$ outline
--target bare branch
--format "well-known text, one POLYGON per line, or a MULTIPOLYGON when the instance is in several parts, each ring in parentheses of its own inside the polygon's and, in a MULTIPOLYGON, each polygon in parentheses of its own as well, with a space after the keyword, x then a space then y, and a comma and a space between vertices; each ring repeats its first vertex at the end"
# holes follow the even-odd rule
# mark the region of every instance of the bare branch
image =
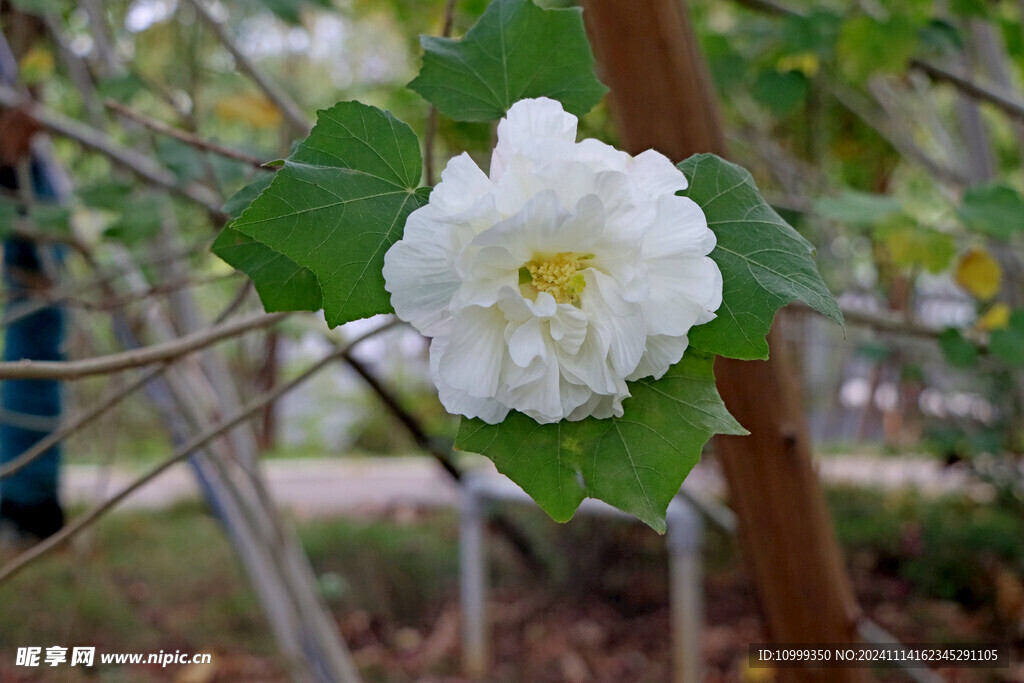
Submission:
POLYGON ((16 473, 37 459, 52 447, 97 419, 115 407, 124 399, 158 375, 165 371, 170 363, 166 363, 148 369, 130 383, 102 397, 93 403, 91 407, 77 415, 59 429, 50 433, 15 458, 0 465, 0 479, 16 473))
MULTIPOLYGON (((946 329, 923 324, 890 312, 872 312, 842 307, 841 311, 845 323, 857 327, 867 328, 880 332, 885 332, 907 336, 935 340, 939 339, 946 329)), ((787 308, 802 312, 811 312, 810 307, 800 302, 791 302, 787 308)), ((979 341, 964 337, 981 352, 987 352, 988 345, 979 341)))
POLYGON ((149 183, 168 190, 205 208, 215 217, 222 221, 228 218, 221 209, 222 200, 206 187, 194 183, 180 185, 172 172, 140 153, 117 143, 102 131, 57 113, 25 97, 16 90, 0 84, 0 105, 7 107, 21 107, 45 128, 56 134, 75 140, 84 146, 97 151, 149 183))
POLYGON ((329 364, 342 358, 343 354, 365 340, 396 325, 398 321, 391 321, 351 341, 344 347, 332 352, 308 368, 295 378, 264 393, 231 416, 205 429, 175 451, 170 458, 147 471, 112 497, 75 519, 55 534, 40 542, 15 557, 0 569, 0 585, 11 578, 31 563, 80 533, 100 517, 123 501, 134 492, 164 472, 176 463, 186 459, 194 452, 204 447, 212 441, 251 418, 285 394, 308 380, 329 364))
POLYGON ((911 66, 923 72, 935 81, 950 83, 965 94, 977 100, 992 104, 1000 109, 1010 118, 1015 121, 1024 122, 1024 103, 1016 98, 1014 94, 1003 89, 980 84, 974 80, 971 75, 960 69, 955 70, 920 59, 911 60, 911 66))
POLYGON ((264 161, 245 153, 202 138, 159 121, 148 117, 115 100, 107 98, 104 102, 105 106, 157 133, 168 136, 203 151, 214 153, 220 156, 244 163, 260 170, 273 172, 275 168, 266 166, 264 161))
POLYGON ((177 339, 130 351, 76 361, 33 361, 25 360, 0 363, 0 380, 19 379, 50 379, 73 380, 92 375, 111 373, 173 359, 207 347, 220 341, 275 324, 289 314, 285 313, 271 314, 260 313, 251 316, 213 326, 177 339))
POLYGON ((221 43, 235 59, 236 65, 254 81, 269 99, 283 114, 290 124, 304 135, 310 131, 311 127, 310 121, 296 102, 276 83, 266 75, 240 47, 225 25, 214 16, 203 0, 189 0, 201 18, 213 31, 221 43))

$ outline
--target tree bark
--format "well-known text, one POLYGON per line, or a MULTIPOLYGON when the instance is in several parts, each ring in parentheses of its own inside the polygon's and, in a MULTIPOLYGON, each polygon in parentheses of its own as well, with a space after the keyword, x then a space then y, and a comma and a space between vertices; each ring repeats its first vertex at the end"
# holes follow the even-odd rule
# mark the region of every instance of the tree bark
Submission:
MULTIPOLYGON (((746 362, 719 358, 716 364, 719 389, 729 410, 752 434, 745 437, 717 437, 716 450, 729 486, 731 504, 738 515, 740 543, 757 592, 769 638, 775 642, 855 643, 857 609, 817 474, 812 464, 811 449, 800 390, 775 328, 768 338, 773 350, 771 360, 746 362)), ((609 106, 617 121, 622 147, 633 154, 654 147, 676 161, 701 151, 725 155, 726 150, 716 96, 690 24, 685 0, 584 0, 584 16, 604 82, 611 88, 609 106)), ((864 681, 864 672, 852 669, 811 670, 785 669, 779 671, 788 680, 864 681)))

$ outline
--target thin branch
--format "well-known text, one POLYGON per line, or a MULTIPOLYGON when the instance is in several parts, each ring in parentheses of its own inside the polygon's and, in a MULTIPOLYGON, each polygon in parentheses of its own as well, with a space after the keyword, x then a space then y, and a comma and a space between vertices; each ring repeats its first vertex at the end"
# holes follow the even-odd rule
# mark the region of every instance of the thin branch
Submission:
POLYGON ((233 57, 239 69, 250 77, 283 114, 290 124, 304 135, 310 131, 311 127, 310 121, 296 102, 276 83, 264 73, 240 47, 223 22, 217 19, 203 0, 189 0, 201 18, 213 31, 221 43, 233 57))
POLYGON ((871 110, 871 106, 862 100, 856 92, 834 84, 827 90, 840 104, 855 115, 887 141, 902 155, 920 165, 934 177, 950 185, 960 187, 969 184, 969 179, 963 171, 946 165, 935 159, 908 136, 900 136, 891 129, 891 121, 871 110))
MULTIPOLYGON (((439 113, 436 107, 431 104, 427 119, 424 140, 424 163, 426 171, 426 185, 431 186, 435 185, 434 166, 434 144, 438 126, 439 113)), ((447 0, 444 15, 444 21, 441 36, 446 38, 450 37, 454 23, 454 15, 456 0, 447 0)))
POLYGON ((0 465, 0 479, 13 475, 43 455, 49 449, 94 421, 115 407, 123 400, 169 367, 169 362, 146 370, 134 380, 126 385, 98 399, 91 407, 77 415, 59 429, 50 433, 15 458, 0 465))
MULTIPOLYGON (((845 323, 857 327, 869 328, 875 331, 933 340, 938 340, 946 329, 923 324, 892 313, 876 312, 871 312, 843 307, 841 310, 845 323)), ((810 307, 800 302, 791 302, 788 307, 803 312, 811 312, 810 307)), ((966 339, 981 352, 987 352, 988 344, 968 338, 966 339)))
POLYGON ((737 4, 741 5, 758 12, 779 16, 798 17, 803 15, 799 12, 790 8, 770 0, 735 0, 737 4))
POLYGON ((76 361, 36 361, 24 360, 0 363, 0 380, 19 379, 48 379, 73 380, 92 375, 111 373, 152 364, 176 358, 210 346, 220 341, 275 324, 288 315, 287 313, 268 314, 261 313, 213 326, 176 339, 129 351, 76 361))
POLYGON ((327 365, 341 358, 343 350, 333 352, 316 363, 294 379, 261 395, 232 416, 211 426, 191 439, 173 453, 171 457, 147 471, 112 497, 75 519, 56 533, 31 547, 14 558, 0 569, 0 584, 10 579, 28 565, 61 544, 80 533, 108 511, 116 506, 130 495, 177 463, 186 459, 194 452, 205 446, 210 442, 241 424, 288 392, 313 376, 327 365))
POLYGON ((972 79, 971 75, 962 70, 955 70, 920 59, 913 59, 910 66, 921 71, 930 77, 934 81, 950 83, 965 94, 977 100, 992 104, 1000 109, 1010 118, 1019 122, 1024 122, 1024 103, 1018 99, 1010 92, 981 84, 972 79))
POLYGON ((275 168, 266 166, 265 162, 256 157, 197 136, 146 116, 113 99, 108 99, 103 101, 105 106, 157 133, 168 136, 203 151, 247 164, 259 170, 273 172, 275 168))
MULTIPOLYGON (((106 288, 109 282, 126 274, 125 268, 116 268, 99 273, 89 280, 69 283, 41 295, 33 296, 20 305, 13 306, 0 321, 0 330, 15 322, 52 305, 68 301, 83 292, 97 287, 106 288)), ((135 262, 132 268, 162 263, 188 257, 208 250, 211 240, 205 240, 182 250, 158 253, 135 262)))
POLYGON ((154 285, 142 291, 133 292, 111 298, 98 301, 90 301, 76 297, 69 297, 68 302, 89 311, 110 311, 116 309, 151 298, 174 294, 182 290, 214 283, 244 275, 239 271, 233 271, 204 277, 184 277, 154 285))
POLYGON ((433 456, 453 479, 457 481, 461 480, 461 473, 454 466, 451 461, 451 449, 440 445, 437 440, 430 437, 417 418, 405 409, 399 401, 364 363, 352 355, 349 349, 342 352, 342 357, 351 368, 356 371, 384 404, 387 409, 398 419, 413 438, 417 446, 433 456))
POLYGON ((228 218, 221 209, 222 200, 206 187, 193 183, 181 186, 171 171, 138 152, 119 144, 102 131, 57 113, 24 96, 16 90, 0 84, 0 105, 7 107, 21 107, 45 128, 54 133, 71 139, 106 156, 114 162, 130 171, 146 182, 168 190, 205 208, 212 216, 222 221, 228 218))

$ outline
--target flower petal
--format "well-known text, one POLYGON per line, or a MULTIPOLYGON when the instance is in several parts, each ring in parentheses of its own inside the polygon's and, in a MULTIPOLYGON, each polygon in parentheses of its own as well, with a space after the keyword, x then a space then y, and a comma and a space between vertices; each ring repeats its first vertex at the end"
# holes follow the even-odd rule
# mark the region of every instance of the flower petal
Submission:
POLYGON ((680 361, 688 345, 688 338, 684 336, 652 335, 647 337, 645 351, 635 371, 625 379, 632 381, 650 376, 656 379, 660 379, 672 365, 680 361))
POLYGON ((629 173, 631 178, 639 189, 651 198, 663 195, 672 195, 676 192, 686 189, 688 185, 685 175, 664 155, 654 150, 648 150, 633 158, 629 173))
POLYGON ((674 259, 656 259, 648 262, 648 274, 650 281, 650 296, 643 305, 647 321, 648 334, 686 335, 692 326, 710 321, 715 317, 714 311, 721 305, 722 279, 720 271, 716 263, 708 257, 681 257, 674 259))
POLYGON ((504 336, 505 320, 499 309, 468 306, 458 311, 453 317, 447 346, 440 360, 438 368, 440 375, 448 385, 476 397, 494 397, 498 393, 502 367, 506 353, 504 336))
POLYGON ((688 198, 672 195, 658 197, 656 217, 651 227, 643 237, 643 252, 645 258, 661 258, 683 254, 703 256, 710 254, 716 246, 716 234, 708 228, 706 217, 698 205, 688 198))
POLYGON ((448 337, 438 337, 431 341, 430 352, 430 365, 432 378, 438 389, 439 398, 442 404, 449 413, 465 416, 471 418, 478 418, 489 424, 496 424, 504 420, 509 411, 508 407, 493 398, 484 398, 472 396, 466 392, 455 388, 448 384, 440 372, 440 364, 448 345, 448 337))
POLYGON ((509 159, 529 148, 546 141, 557 141, 574 142, 577 130, 577 118, 573 115, 565 112, 560 102, 547 98, 542 98, 520 100, 511 107, 505 117, 499 122, 497 130, 498 141, 492 155, 490 177, 495 181, 504 174, 509 159))
POLYGON ((441 182, 436 185, 431 192, 429 203, 441 213, 447 215, 459 214, 469 210, 478 199, 492 190, 495 186, 468 154, 464 152, 450 160, 441 175, 441 182))
MULTIPOLYGON (((393 245, 385 255, 383 270, 386 288, 391 294, 391 302, 398 316, 427 336, 434 336, 449 317, 447 308, 453 295, 462 284, 453 264, 454 254, 444 240, 420 237, 401 240, 393 245)), ((444 232, 445 225, 431 224, 439 232, 444 232)), ((410 222, 417 223, 411 215, 410 222)))

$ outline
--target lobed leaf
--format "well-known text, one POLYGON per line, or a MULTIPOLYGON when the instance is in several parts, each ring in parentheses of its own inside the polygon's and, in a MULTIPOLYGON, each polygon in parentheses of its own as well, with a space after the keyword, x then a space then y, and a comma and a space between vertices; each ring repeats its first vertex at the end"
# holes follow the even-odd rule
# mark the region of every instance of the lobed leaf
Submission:
MULTIPOLYGON (((286 277, 292 264, 313 274, 318 282, 326 320, 332 326, 392 310, 382 274, 384 254, 401 236, 408 214, 427 203, 425 188, 417 189, 422 169, 418 140, 411 129, 388 112, 356 102, 342 102, 319 113, 318 122, 307 139, 297 146, 266 188, 228 228, 263 245, 287 259, 270 261, 268 251, 230 235, 219 240, 218 254, 250 274, 265 293, 282 284, 294 290, 302 289, 299 281, 286 277)), ((299 293, 283 293, 273 301, 306 310, 315 305, 315 292, 309 291, 302 299, 299 293)))
POLYGON ((743 434, 747 432, 729 415, 715 387, 713 356, 690 349, 660 380, 644 379, 630 384, 631 397, 625 400, 623 418, 594 419, 542 425, 522 413, 512 412, 501 424, 489 425, 477 419, 462 419, 455 447, 483 454, 495 462, 497 468, 524 489, 555 521, 569 521, 585 497, 599 498, 635 516, 658 531, 664 532, 666 508, 699 458, 704 445, 713 434, 743 434))
POLYGON ((741 359, 764 359, 768 357, 768 346, 765 339, 777 310, 791 301, 799 300, 842 325, 842 315, 835 300, 820 276, 813 258, 813 247, 765 202, 749 173, 745 169, 711 154, 698 154, 677 165, 689 179, 689 188, 681 193, 693 199, 703 210, 719 242, 710 257, 719 265, 723 278, 723 302, 714 321, 691 329, 689 336, 691 347, 724 356, 741 359))
POLYGON ((578 115, 586 114, 608 90, 594 75, 594 60, 586 37, 580 9, 576 8, 543 10, 528 0, 494 0, 474 27, 460 40, 422 36, 421 43, 425 51, 422 70, 408 86, 436 106, 444 116, 460 121, 488 121, 501 118, 517 100, 544 96, 560 101, 568 112, 578 115))

